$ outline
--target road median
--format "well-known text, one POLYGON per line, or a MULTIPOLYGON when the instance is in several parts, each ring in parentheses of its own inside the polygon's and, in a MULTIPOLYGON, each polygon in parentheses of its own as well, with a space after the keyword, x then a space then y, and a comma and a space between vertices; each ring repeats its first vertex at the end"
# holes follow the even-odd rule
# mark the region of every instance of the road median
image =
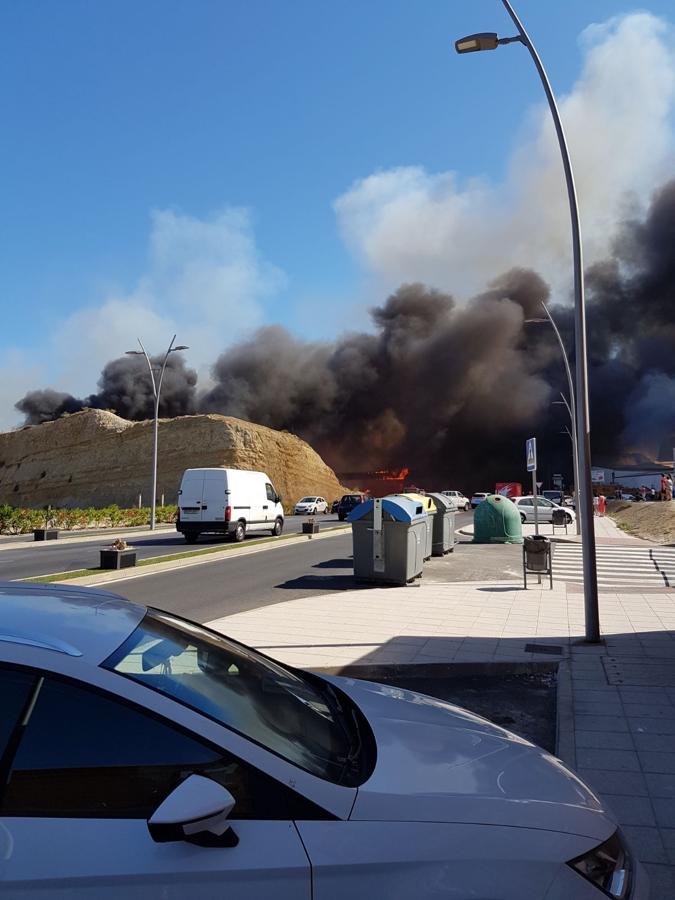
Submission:
POLYGON ((250 540, 240 544, 221 545, 140 560, 135 567, 122 570, 83 569, 18 579, 22 582, 39 583, 65 583, 80 586, 96 586, 171 571, 201 564, 234 558, 280 547, 284 547, 312 540, 318 540, 346 533, 350 529, 350 525, 337 525, 312 535, 300 533, 250 540))

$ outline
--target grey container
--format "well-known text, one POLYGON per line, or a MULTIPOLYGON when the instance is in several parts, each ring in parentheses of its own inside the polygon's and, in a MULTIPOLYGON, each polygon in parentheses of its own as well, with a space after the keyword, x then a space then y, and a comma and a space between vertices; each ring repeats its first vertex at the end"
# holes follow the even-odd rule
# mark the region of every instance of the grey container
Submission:
POLYGON ((454 550, 455 540, 455 512, 454 507, 449 499, 441 493, 431 493, 427 495, 432 498, 436 506, 436 514, 433 519, 433 531, 432 556, 442 556, 454 550))
POLYGON ((382 508, 382 526, 380 554, 375 541, 374 518, 375 501, 369 500, 357 506, 349 515, 348 520, 352 525, 353 543, 354 577, 360 581, 405 585, 421 575, 427 539, 427 516, 421 505, 403 497, 386 497, 381 500, 382 508))

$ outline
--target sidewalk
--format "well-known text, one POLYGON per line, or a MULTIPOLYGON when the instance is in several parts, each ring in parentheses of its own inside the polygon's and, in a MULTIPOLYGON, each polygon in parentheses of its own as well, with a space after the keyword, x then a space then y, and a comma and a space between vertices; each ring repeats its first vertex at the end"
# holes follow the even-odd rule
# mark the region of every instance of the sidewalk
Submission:
POLYGON ((665 588, 643 593, 618 591, 600 594, 603 643, 596 646, 581 643, 584 633, 583 594, 558 583, 551 592, 543 584, 524 591, 519 582, 483 583, 474 582, 399 588, 374 588, 292 600, 212 621, 209 625, 293 666, 340 671, 352 666, 426 664, 559 662, 558 695, 558 754, 608 802, 650 876, 653 900, 671 900, 675 893, 675 590, 665 588))
MULTIPOLYGON (((610 516, 594 516, 596 544, 622 544, 634 546, 645 546, 649 543, 639 538, 628 535, 619 528, 610 516)), ((565 527, 559 526, 553 527, 551 523, 539 523, 539 533, 557 541, 581 543, 581 536, 576 534, 576 524, 568 525, 566 532, 565 527)), ((473 522, 457 530, 460 534, 473 537, 474 531, 473 522)), ((522 529, 523 536, 535 535, 535 524, 523 524, 522 529)))

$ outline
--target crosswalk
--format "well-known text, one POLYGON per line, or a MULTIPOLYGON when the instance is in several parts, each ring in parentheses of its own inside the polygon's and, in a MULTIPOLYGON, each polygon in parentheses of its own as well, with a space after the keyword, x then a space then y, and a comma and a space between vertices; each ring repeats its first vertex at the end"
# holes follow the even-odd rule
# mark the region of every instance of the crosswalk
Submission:
MULTIPOLYGON (((609 587, 628 586, 638 588, 675 587, 675 547, 638 547, 597 545, 596 550, 598 581, 599 587, 609 587)), ((582 549, 580 545, 560 543, 555 546, 553 554, 553 576, 555 580, 576 583, 583 583, 582 549)))

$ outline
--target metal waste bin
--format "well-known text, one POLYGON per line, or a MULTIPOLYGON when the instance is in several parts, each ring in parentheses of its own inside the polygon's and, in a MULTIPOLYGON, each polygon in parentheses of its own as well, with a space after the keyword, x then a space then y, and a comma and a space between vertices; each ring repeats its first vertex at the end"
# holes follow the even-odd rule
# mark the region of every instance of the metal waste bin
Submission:
POLYGON ((540 575, 544 574, 549 576, 551 590, 553 586, 552 575, 552 545, 549 539, 542 535, 524 536, 523 547, 523 563, 524 585, 527 589, 527 573, 540 575))
POLYGON ((433 519, 433 533, 432 556, 442 556, 454 550, 455 522, 455 509, 449 498, 440 493, 431 493, 427 496, 432 498, 436 506, 436 514, 433 519))
POLYGON ((404 585, 421 576, 427 535, 427 515, 422 505, 402 496, 391 496, 379 499, 370 499, 354 508, 346 520, 352 523, 354 575, 357 580, 404 585))
POLYGON ((401 494, 390 495, 394 497, 399 496, 408 498, 422 507, 426 511, 428 518, 426 523, 427 529, 427 534, 424 555, 425 562, 431 558, 433 550, 433 536, 434 522, 437 508, 435 503, 430 496, 411 492, 405 492, 401 494))
POLYGON ((566 534, 571 520, 569 515, 566 510, 555 508, 552 512, 552 527, 555 534, 555 527, 564 527, 566 534))

